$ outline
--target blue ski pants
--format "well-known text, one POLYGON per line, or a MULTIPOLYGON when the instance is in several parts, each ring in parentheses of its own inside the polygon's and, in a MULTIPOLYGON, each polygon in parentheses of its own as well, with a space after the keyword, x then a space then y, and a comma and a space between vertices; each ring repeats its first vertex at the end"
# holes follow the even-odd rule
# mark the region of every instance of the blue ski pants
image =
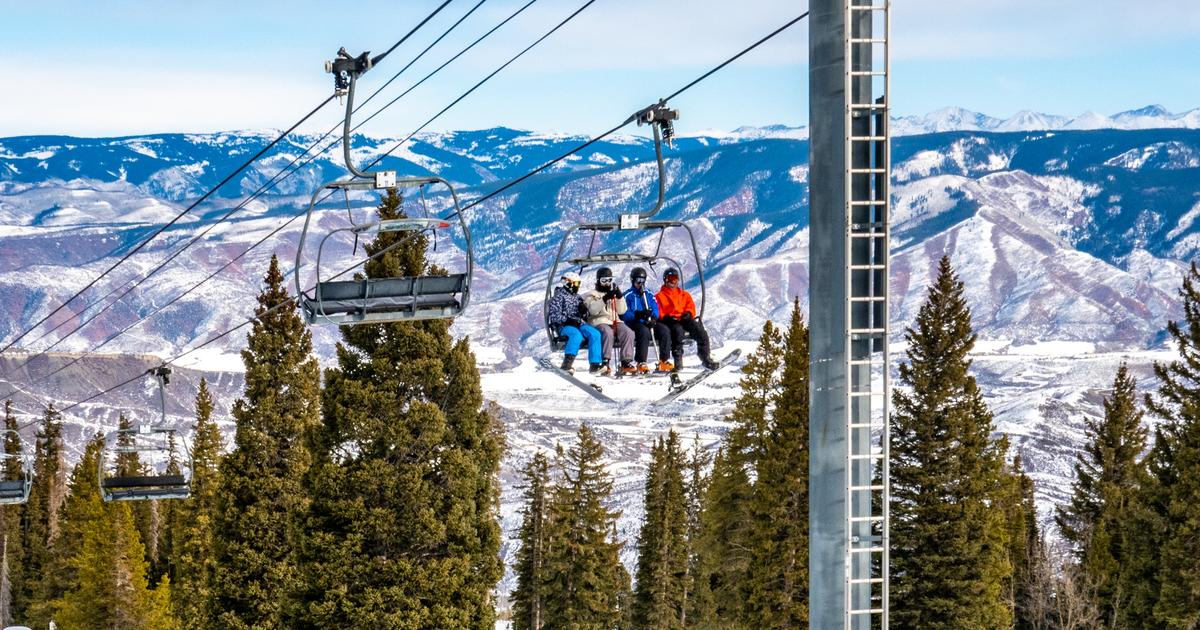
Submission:
POLYGON ((577 354, 585 337, 588 343, 588 364, 598 364, 602 362, 602 344, 600 331, 591 325, 584 323, 579 328, 572 326, 563 326, 560 331, 562 335, 568 337, 563 354, 573 356, 577 354))

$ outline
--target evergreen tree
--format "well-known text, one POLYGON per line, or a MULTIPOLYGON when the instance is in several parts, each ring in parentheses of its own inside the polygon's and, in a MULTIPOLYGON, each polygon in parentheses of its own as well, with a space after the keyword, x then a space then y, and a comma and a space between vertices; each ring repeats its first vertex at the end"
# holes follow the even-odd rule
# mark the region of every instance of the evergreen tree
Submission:
POLYGON ((689 528, 687 490, 684 479, 687 463, 677 435, 672 429, 666 438, 659 437, 652 449, 650 464, 645 485, 645 514, 638 541, 637 587, 634 593, 632 613, 634 627, 653 629, 685 628, 689 565, 687 538, 689 528))
POLYGON ((759 466, 768 448, 771 418, 780 395, 780 372, 784 362, 783 339, 777 327, 769 319, 764 325, 757 349, 747 357, 740 383, 741 392, 728 419, 733 425, 715 461, 704 500, 700 524, 696 580, 695 622, 705 627, 735 627, 751 623, 747 600, 752 587, 750 577, 753 543, 756 532, 753 499, 753 481, 759 473, 759 466))
POLYGON ((1160 595, 1153 608, 1154 619, 1165 628, 1200 628, 1200 523, 1200 285, 1200 272, 1193 263, 1180 291, 1185 317, 1183 322, 1170 321, 1168 331, 1178 348, 1181 359, 1165 363, 1155 363, 1154 369, 1160 383, 1156 396, 1146 396, 1147 409, 1163 421, 1156 433, 1156 443, 1151 456, 1151 471, 1154 477, 1151 495, 1145 502, 1157 513, 1161 527, 1149 529, 1160 533, 1156 546, 1161 550, 1157 581, 1160 586, 1160 595))
POLYGON ((748 582, 749 593, 747 623, 758 628, 790 628, 807 626, 808 620, 808 487, 809 349, 808 332, 798 300, 794 300, 789 328, 783 340, 783 363, 779 386, 774 396, 773 413, 769 423, 762 457, 758 464, 751 509, 754 516, 748 582))
POLYGON ((549 496, 552 491, 549 474, 549 461, 539 451, 524 470, 525 490, 522 523, 519 535, 521 546, 517 553, 515 566, 516 586, 512 594, 513 630, 541 630, 545 624, 544 608, 545 586, 545 561, 547 549, 546 528, 549 516, 549 496))
POLYGON ((38 601, 32 603, 30 610, 32 619, 36 625, 48 624, 55 616, 55 611, 65 594, 79 586, 79 571, 78 562, 84 531, 94 523, 106 518, 103 503, 98 493, 99 463, 103 453, 104 437, 97 435, 87 443, 81 459, 72 470, 67 485, 67 495, 60 512, 59 526, 61 532, 51 543, 48 561, 41 579, 38 601))
POLYGON ((1033 480, 1024 471, 1021 458, 1018 454, 1013 460, 1005 478, 1005 492, 1001 500, 1006 516, 1009 545, 1009 559, 1013 572, 1005 590, 1014 615, 1014 627, 1018 630, 1031 630, 1042 627, 1041 618, 1031 604, 1034 600, 1033 590, 1038 587, 1040 564, 1045 558, 1044 545, 1037 519, 1033 480))
MULTIPOLYGON (((129 506, 146 553, 146 560, 150 567, 150 573, 152 584, 156 579, 159 562, 158 551, 158 543, 161 530, 159 519, 160 515, 157 500, 135 502, 129 506)), ((118 419, 118 428, 121 432, 115 440, 116 446, 130 449, 117 453, 115 459, 115 473, 120 476, 137 476, 153 474, 146 463, 142 462, 138 452, 130 448, 136 445, 135 427, 130 419, 121 413, 118 419)))
POLYGON ((215 567, 212 526, 215 516, 219 466, 221 459, 222 438, 218 427, 212 418, 213 402, 206 380, 202 378, 195 401, 196 421, 192 443, 192 462, 191 495, 187 501, 181 502, 175 507, 169 527, 174 533, 171 549, 171 594, 174 613, 183 628, 199 630, 208 627, 210 616, 208 606, 215 567))
POLYGON ((215 558, 209 609, 213 617, 209 627, 238 628, 282 628, 282 612, 287 596, 300 586, 293 549, 296 542, 296 521, 307 505, 302 479, 312 461, 307 439, 319 421, 319 370, 312 352, 311 335, 296 312, 287 293, 277 259, 272 257, 245 350, 241 352, 245 368, 245 395, 235 402, 232 412, 237 425, 234 450, 221 461, 213 521, 213 551, 215 558))
POLYGON ((685 590, 685 601, 683 621, 684 627, 693 627, 697 618, 697 593, 699 586, 697 578, 701 556, 699 550, 703 501, 707 488, 708 478, 705 472, 709 460, 703 451, 698 434, 694 436, 692 454, 688 461, 688 482, 686 487, 687 529, 685 538, 686 554, 688 560, 687 571, 683 582, 685 590))
POLYGON ((1008 628, 1013 624, 1012 612, 1003 590, 1012 575, 1001 495, 1004 486, 1003 449, 988 438, 994 423, 973 376, 967 356, 976 341, 962 286, 944 256, 926 302, 920 307, 915 327, 907 330, 909 362, 899 365, 900 380, 912 390, 894 389, 891 423, 892 535, 892 622, 896 628, 1008 628))
POLYGON ((548 549, 546 560, 547 589, 544 601, 545 627, 585 630, 605 630, 620 627, 625 613, 621 605, 629 586, 629 576, 619 560, 620 543, 615 536, 616 521, 619 513, 604 506, 610 497, 612 482, 603 462, 604 450, 590 427, 585 424, 579 428, 577 443, 565 452, 559 448, 559 464, 562 480, 554 489, 547 529, 548 549))
MULTIPOLYGON (((0 626, 11 625, 14 619, 14 585, 20 585, 23 580, 21 569, 22 542, 21 524, 24 508, 23 504, 0 506, 0 626)), ((25 455, 18 431, 18 424, 12 408, 12 401, 5 401, 5 429, 4 450, 6 457, 3 473, 4 480, 17 480, 24 478, 23 459, 25 455)))
POLYGON ((23 511, 21 548, 24 552, 21 563, 24 579, 14 588, 13 599, 14 617, 28 620, 34 603, 47 601, 46 592, 51 578, 46 574, 52 559, 50 550, 59 535, 59 515, 66 493, 66 467, 62 439, 62 416, 51 404, 44 414, 35 445, 33 469, 34 476, 29 499, 23 511))
MULTIPOLYGON (((447 319, 343 327, 336 368, 326 371, 322 403, 322 426, 316 442, 318 462, 307 478, 313 501, 307 522, 303 552, 306 589, 290 613, 297 627, 325 626, 443 628, 493 628, 495 614, 491 593, 500 576, 497 478, 501 451, 498 423, 484 407, 478 373, 468 340, 453 341, 447 319)), ((364 265, 369 278, 398 277, 445 273, 424 262, 426 238, 418 233, 384 232, 365 247, 367 254, 380 256, 364 265)), ((400 218, 400 196, 390 190, 379 206, 380 219, 400 218)))
POLYGON ((1130 559, 1125 540, 1125 530, 1131 501, 1145 475, 1144 463, 1139 459, 1146 445, 1147 433, 1142 424, 1143 413, 1137 407, 1136 381, 1129 375, 1126 365, 1122 364, 1117 371, 1111 396, 1105 398, 1103 419, 1097 420, 1085 419, 1088 441, 1075 466, 1076 478, 1070 503, 1057 508, 1055 519, 1064 539, 1071 542, 1082 580, 1094 588, 1097 606, 1107 626, 1118 623, 1118 612, 1124 604, 1119 585, 1119 573, 1130 559))

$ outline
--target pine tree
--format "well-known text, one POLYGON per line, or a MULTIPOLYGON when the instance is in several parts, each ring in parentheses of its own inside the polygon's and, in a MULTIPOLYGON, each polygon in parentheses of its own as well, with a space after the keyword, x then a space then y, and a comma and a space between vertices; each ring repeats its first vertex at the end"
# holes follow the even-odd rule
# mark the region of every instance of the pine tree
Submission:
POLYGON ((790 324, 783 341, 783 364, 779 387, 774 396, 773 413, 768 426, 763 454, 758 464, 751 509, 754 516, 748 582, 747 623, 758 628, 789 628, 806 626, 808 615, 807 595, 808 585, 808 458, 809 358, 808 330, 797 299, 793 305, 790 324))
POLYGON ((771 418, 780 395, 780 373, 784 360, 782 334, 769 319, 764 325, 757 349, 747 357, 740 383, 741 392, 728 419, 733 425, 716 458, 704 498, 700 525, 696 579, 695 622, 705 627, 736 627, 750 622, 747 604, 750 588, 750 571, 755 530, 753 506, 753 483, 759 472, 759 465, 768 447, 771 418))
POLYGON ((24 578, 14 591, 13 598, 14 617, 29 620, 34 604, 49 600, 46 596, 47 582, 52 579, 46 574, 52 560, 50 549, 59 536, 59 516, 66 494, 66 467, 62 439, 62 416, 51 404, 44 414, 35 445, 33 469, 33 485, 23 513, 21 548, 24 554, 21 561, 24 578))
MULTIPOLYGON (((316 441, 318 462, 307 478, 313 502, 306 525, 303 553, 306 589, 289 614, 297 627, 344 625, 358 627, 493 628, 495 614, 491 593, 500 576, 497 478, 500 458, 499 424, 484 407, 477 368, 467 340, 452 341, 446 319, 342 327, 336 367, 327 371, 322 399, 322 426, 316 441)), ((384 232, 365 247, 367 254, 381 254, 364 266, 367 278, 401 277, 445 273, 424 262, 425 238, 415 233, 384 232)), ((400 196, 390 190, 378 209, 381 220, 400 217, 400 196)))
POLYGON ((896 628, 1006 628, 1012 625, 1012 613, 1003 591, 1012 574, 1002 505, 998 501, 1004 482, 1003 449, 988 438, 994 422, 970 370, 968 355, 976 340, 961 285, 946 256, 940 260, 937 278, 918 314, 915 327, 907 330, 909 362, 899 365, 900 380, 912 390, 894 389, 891 423, 892 535, 892 622, 896 628))
POLYGON ((209 608, 213 616, 210 627, 237 628, 282 628, 282 611, 287 597, 300 586, 294 554, 297 520, 303 512, 307 500, 302 480, 312 462, 307 440, 319 422, 319 370, 312 353, 311 335, 291 304, 277 258, 272 257, 245 350, 241 351, 245 369, 245 395, 235 402, 232 412, 237 425, 234 450, 221 461, 213 524, 214 570, 209 608))
POLYGON ((1095 589, 1097 606, 1107 626, 1117 624, 1123 603, 1118 583, 1121 569, 1130 560, 1124 535, 1130 504, 1146 471, 1140 457, 1146 445, 1147 433, 1142 424, 1143 413, 1138 409, 1136 383, 1123 362, 1118 369, 1113 385, 1113 394, 1104 400, 1104 414, 1101 420, 1085 419, 1088 441, 1075 466, 1076 478, 1070 503, 1057 508, 1055 519, 1064 539, 1070 542, 1083 580, 1095 589))
POLYGON ((683 582, 685 590, 683 623, 684 627, 693 627, 697 618, 697 595, 700 584, 697 578, 701 556, 699 549, 704 496, 707 490, 708 477, 705 473, 709 459, 703 450, 697 433, 694 437, 691 455, 688 460, 688 481, 686 488, 687 529, 685 538, 686 554, 688 561, 687 570, 683 582))
POLYGON ((192 463, 191 496, 175 508, 170 526, 174 534, 171 550, 171 594, 174 613, 183 628, 201 630, 209 626, 210 613, 208 609, 215 566, 212 528, 215 517, 219 466, 221 459, 222 438, 216 423, 212 418, 213 402, 206 380, 202 378, 195 401, 196 421, 192 443, 192 463))
MULTIPOLYGON (((23 504, 0 506, 0 626, 12 625, 14 617, 13 602, 13 585, 22 583, 21 566, 21 521, 25 508, 23 504)), ((4 451, 5 457, 3 471, 5 480, 23 479, 25 475, 24 462, 25 453, 21 443, 21 436, 17 432, 17 419, 13 412, 12 401, 8 400, 4 402, 4 451)))
POLYGON ((1020 630, 1031 630, 1042 627, 1037 611, 1033 610, 1031 604, 1034 599, 1033 589, 1038 588, 1039 565, 1045 558, 1044 545, 1037 519, 1033 480, 1025 473, 1020 455, 1016 455, 1006 473, 1004 493, 1001 502, 1006 515, 1009 549, 1009 561, 1014 570, 1005 590, 1009 605, 1013 609, 1015 629, 1020 630))
POLYGON ((653 447, 645 487, 645 514, 638 542, 637 586, 634 592, 632 615, 634 627, 653 629, 685 628, 690 557, 687 539, 689 528, 688 501, 685 473, 687 462, 677 435, 672 429, 665 439, 660 436, 653 447))
MULTIPOLYGON (((159 566, 158 543, 161 530, 158 501, 139 501, 130 505, 139 534, 140 539, 146 552, 146 560, 149 564, 152 584, 157 578, 157 570, 159 566)), ((135 446, 136 440, 134 433, 136 429, 131 420, 123 414, 119 414, 117 430, 121 431, 115 441, 116 446, 130 449, 119 453, 115 456, 115 473, 120 476, 136 476, 152 474, 146 463, 142 462, 138 452, 129 448, 135 446)))
POLYGON ((1171 628, 1200 628, 1200 534, 1200 285, 1200 269, 1193 263, 1180 291, 1185 317, 1183 322, 1170 321, 1168 331, 1178 348, 1181 359, 1165 363, 1155 363, 1154 369, 1160 383, 1156 396, 1146 395, 1147 409, 1163 421, 1156 433, 1156 443, 1151 455, 1151 469, 1154 479, 1150 497, 1143 502, 1153 509, 1161 526, 1147 528, 1160 534, 1155 543, 1161 551, 1157 579, 1161 593, 1153 608, 1154 618, 1161 626, 1171 628))
POLYGON ((521 546, 517 553, 514 571, 516 575, 516 587, 512 594, 513 630, 541 630, 545 624, 543 599, 545 595, 545 559, 547 550, 546 527, 549 516, 549 496, 552 491, 549 474, 549 463, 544 454, 538 452, 524 470, 525 490, 522 523, 519 535, 521 546))
POLYGON ((566 451, 558 449, 562 481, 554 488, 547 531, 548 549, 546 560, 547 594, 544 601, 545 627, 590 630, 615 629, 623 622, 622 602, 629 587, 629 576, 619 560, 620 543, 615 537, 616 520, 619 513, 606 507, 612 488, 612 480, 605 469, 603 448, 590 427, 585 424, 578 431, 576 444, 566 451))

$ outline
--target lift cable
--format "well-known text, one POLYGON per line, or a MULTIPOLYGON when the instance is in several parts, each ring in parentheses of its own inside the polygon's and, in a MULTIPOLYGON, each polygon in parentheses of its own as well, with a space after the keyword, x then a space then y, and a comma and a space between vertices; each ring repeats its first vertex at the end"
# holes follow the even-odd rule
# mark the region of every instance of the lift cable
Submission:
MULTIPOLYGON (((541 165, 529 173, 511 181, 507 184, 464 206, 464 210, 492 198, 515 185, 580 151, 636 120, 636 113, 620 125, 579 145, 566 153, 541 165)), ((781 33, 807 17, 809 13, 805 12, 743 50, 690 83, 672 93, 671 98, 677 97, 718 71, 781 33)), ((295 305, 298 301, 299 297, 293 297, 268 309, 259 315, 252 316, 245 321, 212 337, 198 345, 164 361, 164 365, 171 364, 253 323, 260 317, 282 308, 295 305)), ((60 409, 60 413, 101 397, 143 378, 144 374, 140 373, 128 379, 60 409)), ((331 277, 335 279, 352 271, 358 267, 385 254, 413 236, 410 235, 400 239, 376 253, 331 277)), ((453 211, 447 217, 455 216, 453 211)))
MULTIPOLYGON (((33 330, 47 321, 73 301, 80 297, 115 269, 143 248, 151 241, 176 223, 200 204, 206 200, 318 112, 336 98, 336 93, 329 96, 285 131, 276 137, 240 166, 231 172, 216 185, 208 190, 200 197, 195 200, 168 222, 158 228, 124 254, 121 258, 59 305, 9 342, 0 350, 0 354, 6 352, 33 330)), ((422 26, 454 0, 446 0, 387 51, 389 53, 410 37, 422 26)))

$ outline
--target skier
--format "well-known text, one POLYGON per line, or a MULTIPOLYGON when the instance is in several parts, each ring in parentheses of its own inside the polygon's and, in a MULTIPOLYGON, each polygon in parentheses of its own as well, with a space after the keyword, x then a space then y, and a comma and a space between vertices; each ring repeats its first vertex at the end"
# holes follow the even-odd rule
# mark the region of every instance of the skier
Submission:
POLYGON ((596 273, 596 288, 584 297, 587 322, 600 331, 602 337, 601 346, 604 353, 603 366, 599 371, 601 375, 610 375, 612 371, 608 354, 613 346, 614 337, 621 356, 620 372, 624 374, 633 374, 637 372, 632 360, 633 354, 633 334, 629 327, 621 323, 621 317, 628 309, 622 294, 614 281, 611 269, 602 266, 596 273))
POLYGON ((696 316, 696 307, 691 294, 681 287, 679 270, 670 267, 663 275, 663 284, 656 296, 659 308, 660 321, 670 329, 671 348, 674 361, 674 371, 678 371, 682 366, 684 332, 690 333, 697 345, 697 353, 704 368, 708 370, 714 370, 721 366, 710 357, 710 340, 702 323, 696 316))
POLYGON ((673 364, 667 360, 670 356, 671 338, 669 327, 659 321, 659 307, 653 294, 646 291, 645 286, 647 274, 644 268, 636 267, 630 273, 631 288, 624 293, 627 308, 621 319, 635 332, 635 356, 638 372, 644 374, 650 372, 651 368, 646 363, 651 336, 657 339, 659 361, 657 366, 658 372, 669 372, 673 370, 673 364))
POLYGON ((600 331, 581 320, 584 312, 583 299, 578 293, 581 283, 581 278, 577 273, 569 271, 561 276, 562 285, 556 288, 548 306, 548 323, 557 334, 567 338, 561 370, 573 373, 573 362, 585 338, 588 344, 588 357, 592 372, 600 371, 602 356, 601 346, 602 338, 600 331))

